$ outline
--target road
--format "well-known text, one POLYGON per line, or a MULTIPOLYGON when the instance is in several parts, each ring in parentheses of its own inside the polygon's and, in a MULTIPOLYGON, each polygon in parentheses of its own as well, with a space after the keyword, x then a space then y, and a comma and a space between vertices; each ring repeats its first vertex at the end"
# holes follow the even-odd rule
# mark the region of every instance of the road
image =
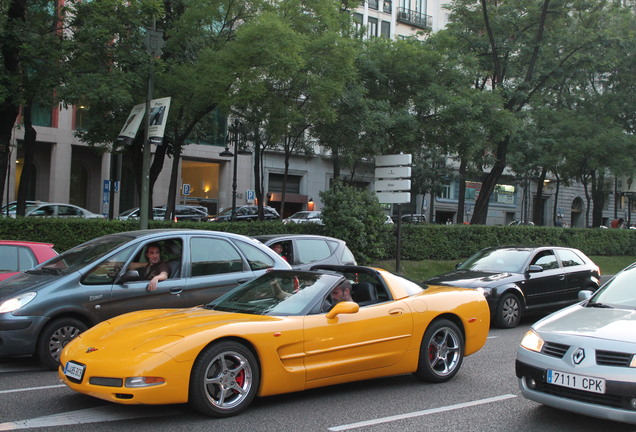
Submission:
POLYGON ((132 430, 138 432, 218 430, 223 432, 292 431, 401 431, 504 431, 509 432, 574 431, 578 432, 608 430, 615 432, 636 431, 636 426, 589 418, 546 407, 524 399, 519 392, 514 371, 515 348, 533 320, 525 320, 520 327, 509 330, 492 329, 484 349, 465 359, 459 374, 450 382, 443 384, 425 384, 408 375, 336 386, 287 395, 257 399, 243 415, 227 419, 210 419, 192 411, 185 405, 159 406, 127 406, 111 404, 75 393, 59 383, 55 372, 42 370, 30 359, 0 361, 0 431, 23 430, 56 432, 132 430))

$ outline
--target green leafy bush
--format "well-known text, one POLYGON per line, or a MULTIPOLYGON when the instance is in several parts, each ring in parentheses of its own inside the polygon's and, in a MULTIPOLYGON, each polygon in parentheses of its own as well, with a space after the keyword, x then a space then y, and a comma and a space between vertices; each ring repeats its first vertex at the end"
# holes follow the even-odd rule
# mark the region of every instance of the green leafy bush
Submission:
POLYGON ((333 188, 320 194, 323 203, 322 216, 325 231, 328 235, 344 240, 354 254, 359 264, 365 264, 382 257, 386 254, 385 236, 383 235, 388 229, 385 223, 385 213, 375 194, 369 191, 349 186, 338 182, 333 188))

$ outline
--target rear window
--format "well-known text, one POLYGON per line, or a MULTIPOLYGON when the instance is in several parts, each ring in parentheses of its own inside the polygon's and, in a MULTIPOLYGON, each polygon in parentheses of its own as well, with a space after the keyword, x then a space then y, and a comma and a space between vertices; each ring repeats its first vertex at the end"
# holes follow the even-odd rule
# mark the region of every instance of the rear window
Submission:
POLYGON ((565 249, 563 250, 558 250, 556 251, 558 255, 561 260, 563 267, 567 267, 580 265, 584 265, 585 261, 574 252, 575 251, 565 249))

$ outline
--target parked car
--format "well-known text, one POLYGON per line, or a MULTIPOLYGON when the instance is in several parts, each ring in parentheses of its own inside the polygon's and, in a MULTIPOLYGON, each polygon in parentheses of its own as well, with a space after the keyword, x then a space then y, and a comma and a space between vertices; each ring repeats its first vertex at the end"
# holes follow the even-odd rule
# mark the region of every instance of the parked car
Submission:
POLYGON ((143 309, 167 307, 188 307, 208 302, 240 284, 258 276, 270 269, 290 269, 289 264, 263 244, 251 238, 235 234, 200 230, 141 230, 108 235, 90 241, 69 250, 43 264, 0 283, 0 357, 36 354, 44 365, 53 368, 57 366, 61 349, 78 334, 97 323, 123 313, 143 309), (168 263, 170 270, 169 279, 159 282, 155 291, 147 291, 148 281, 143 279, 139 271, 128 269, 131 263, 147 262, 145 252, 150 243, 158 243, 163 261, 168 263))
POLYGON ((325 266, 324 271, 274 270, 205 305, 189 309, 173 310, 164 309, 131 313, 109 320, 80 335, 64 349, 58 374, 65 384, 77 392, 121 404, 165 404, 188 403, 196 410, 213 417, 228 417, 244 411, 256 396, 267 396, 366 379, 410 373, 424 381, 439 383, 448 381, 458 373, 464 358, 482 348, 489 332, 489 310, 483 297, 478 291, 443 287, 424 290, 417 284, 385 271, 366 267, 325 266), (351 285, 351 301, 333 302, 331 293, 351 285))
POLYGON ((321 211, 300 211, 281 221, 285 224, 292 223, 314 223, 323 224, 321 217, 321 211))
POLYGON ((407 215, 402 215, 401 218, 402 223, 426 223, 427 221, 426 215, 422 214, 405 214, 407 215))
MULTIPOLYGON (((6 216, 15 217, 17 210, 18 201, 12 201, 4 206, 0 209, 0 216, 6 216)), ((46 201, 35 201, 27 200, 25 202, 26 206, 31 206, 46 203, 46 201)))
POLYGON ((636 378, 634 371, 636 364, 636 332, 634 317, 636 309, 636 262, 616 275, 594 294, 590 291, 580 292, 581 302, 557 312, 535 323, 523 338, 517 352, 515 369, 521 391, 524 397, 542 404, 583 415, 636 424, 636 378))
POLYGON ((297 234, 275 234, 271 235, 265 235, 255 236, 255 238, 271 248, 276 243, 282 244, 282 255, 294 269, 309 269, 315 265, 321 264, 344 265, 357 265, 354 255, 349 249, 344 241, 339 239, 324 236, 297 234))
MULTIPOLYGON (((247 205, 245 206, 236 207, 236 221, 258 221, 258 207, 247 205)), ((209 218, 209 222, 231 222, 232 214, 232 209, 231 207, 224 210, 218 214, 209 218)), ((268 206, 264 206, 264 220, 279 220, 280 216, 274 208, 268 206)))
MULTIPOLYGON (((202 206, 186 205, 175 205, 175 216, 177 221, 206 221, 208 217, 207 208, 202 206)), ((163 206, 159 208, 164 211, 164 215, 167 210, 167 206, 163 206)))
POLYGON ((523 225, 530 226, 534 226, 534 222, 530 221, 522 221, 517 220, 513 221, 512 220, 509 224, 508 222, 508 226, 519 226, 523 225))
POLYGON ((29 269, 58 255, 51 243, 45 243, 25 241, 7 240, 0 240, 0 281, 7 279, 21 272, 29 269))
MULTIPOLYGON (((26 206, 25 216, 30 217, 53 217, 76 218, 105 218, 105 216, 101 214, 97 214, 78 206, 70 204, 54 203, 41 203, 39 204, 26 206)), ((15 212, 12 216, 15 217, 15 212)))
MULTIPOLYGON (((140 210, 137 206, 136 208, 130 209, 123 212, 118 216, 118 219, 123 220, 140 220, 140 210)), ((153 216, 153 220, 165 220, 165 209, 161 208, 153 208, 152 212, 153 216)))
POLYGON ((457 265, 456 270, 427 280, 426 284, 456 286, 479 289, 487 298, 495 324, 503 328, 515 327, 519 322, 523 314, 533 311, 556 309, 576 302, 578 293, 582 289, 594 291, 600 286, 600 268, 578 249, 559 247, 491 247, 479 251, 463 262, 457 265))

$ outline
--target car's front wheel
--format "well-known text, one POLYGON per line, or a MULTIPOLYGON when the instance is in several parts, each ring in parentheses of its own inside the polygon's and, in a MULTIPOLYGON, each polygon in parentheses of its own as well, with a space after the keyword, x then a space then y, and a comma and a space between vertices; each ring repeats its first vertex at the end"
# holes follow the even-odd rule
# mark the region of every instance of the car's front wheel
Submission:
POLYGON ((497 306, 495 317, 497 327, 504 328, 512 328, 517 326, 520 321, 522 313, 522 307, 518 297, 511 293, 506 293, 501 298, 497 306))
POLYGON ((425 332, 420 349, 418 368, 415 374, 419 379, 430 382, 439 383, 447 381, 454 377, 459 370, 463 360, 464 354, 464 340, 463 335, 458 326, 451 321, 445 319, 441 319, 433 322, 425 332))
POLYGON ((87 325, 78 319, 72 318, 60 318, 53 321, 46 325, 39 337, 37 347, 37 356, 41 364, 48 369, 56 370, 60 364, 60 356, 62 351, 65 346, 81 333, 87 330, 87 325))
POLYGON ((190 379, 189 402, 194 409, 206 415, 214 417, 228 417, 238 414, 247 408, 255 396, 260 382, 260 370, 256 359, 252 352, 245 346, 239 343, 231 341, 222 341, 214 344, 206 348, 195 361, 190 379))

